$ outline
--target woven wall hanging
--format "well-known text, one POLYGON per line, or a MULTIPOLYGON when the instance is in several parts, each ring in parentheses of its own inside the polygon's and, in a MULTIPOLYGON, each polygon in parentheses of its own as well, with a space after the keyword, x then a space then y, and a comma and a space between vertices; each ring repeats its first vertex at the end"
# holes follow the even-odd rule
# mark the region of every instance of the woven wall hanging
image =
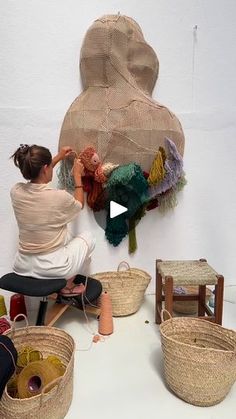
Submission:
MULTIPOLYGON (((106 196, 103 192, 109 182, 109 177, 113 171, 124 165, 135 164, 139 166, 148 185, 147 195, 148 199, 142 203, 142 214, 158 205, 163 211, 176 205, 176 192, 183 187, 185 183, 182 160, 185 140, 181 124, 177 118, 169 109, 152 98, 152 92, 158 76, 159 64, 156 54, 149 44, 145 41, 141 28, 132 18, 120 15, 107 15, 96 20, 87 31, 82 45, 80 59, 80 68, 84 91, 72 103, 66 114, 62 125, 59 142, 59 148, 68 145, 72 147, 79 157, 87 148, 94 150, 99 159, 100 164, 99 179, 95 179, 96 168, 90 172, 89 183, 89 192, 87 181, 85 188, 89 195, 88 204, 95 211, 106 208, 106 196)), ((62 162, 58 175, 61 187, 73 190, 73 181, 70 177, 71 161, 62 162)), ((134 213, 130 224, 135 225, 134 213)), ((135 249, 136 245, 133 243, 130 248, 135 249)), ((125 220, 129 225, 131 220, 125 220)), ((117 245, 117 240, 112 244, 117 245)))

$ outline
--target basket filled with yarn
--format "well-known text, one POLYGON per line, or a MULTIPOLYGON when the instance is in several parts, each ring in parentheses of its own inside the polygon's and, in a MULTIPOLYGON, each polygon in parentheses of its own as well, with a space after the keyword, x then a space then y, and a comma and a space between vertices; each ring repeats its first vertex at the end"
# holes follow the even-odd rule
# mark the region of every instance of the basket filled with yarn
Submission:
POLYGON ((123 261, 119 265, 116 271, 110 271, 93 274, 92 277, 100 281, 104 292, 108 292, 110 296, 112 304, 112 316, 124 316, 132 314, 138 311, 143 301, 146 289, 152 277, 146 272, 137 268, 131 268, 127 262, 123 261), (126 268, 122 270, 122 266, 126 268))
POLYGON ((236 332, 200 318, 188 317, 178 317, 172 318, 167 310, 162 310, 161 315, 162 322, 160 326, 161 341, 164 358, 164 369, 166 382, 172 391, 180 398, 191 404, 199 406, 209 406, 214 405, 222 401, 228 393, 236 380, 236 332))
POLYGON ((6 387, 0 401, 0 415, 1 419, 63 419, 65 416, 70 406, 73 392, 73 380, 74 358, 75 344, 73 339, 69 334, 64 331, 54 327, 40 326, 29 326, 26 318, 26 327, 15 329, 15 323, 13 323, 12 329, 5 333, 13 342, 17 350, 18 354, 16 369, 17 374, 12 378, 6 387))

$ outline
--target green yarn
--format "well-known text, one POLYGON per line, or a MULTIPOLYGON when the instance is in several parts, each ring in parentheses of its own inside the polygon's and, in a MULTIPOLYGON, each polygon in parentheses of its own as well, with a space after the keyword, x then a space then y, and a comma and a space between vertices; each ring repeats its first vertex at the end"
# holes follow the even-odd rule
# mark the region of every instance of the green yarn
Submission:
POLYGON ((119 216, 112 219, 108 216, 105 234, 109 242, 115 246, 117 246, 128 233, 128 228, 126 220, 130 220, 137 212, 144 203, 148 202, 148 183, 143 174, 140 166, 135 163, 131 163, 126 165, 120 166, 113 171, 106 185, 106 190, 108 198, 107 205, 107 210, 109 205, 110 201, 114 201, 127 208, 127 212, 119 216))
POLYGON ((176 192, 178 192, 182 190, 187 183, 187 181, 185 177, 185 173, 183 172, 182 176, 179 179, 177 183, 174 188, 176 192))
POLYGON ((148 201, 149 197, 147 192, 148 188, 148 183, 143 174, 140 166, 135 163, 131 163, 126 165, 120 166, 113 171, 106 185, 106 190, 108 194, 108 199, 109 203, 112 200, 120 204, 125 206, 128 210, 125 215, 127 219, 128 218, 132 217, 141 206, 148 201))
POLYGON ((176 193, 183 189, 187 182, 184 172, 183 174, 179 179, 176 185, 167 192, 158 196, 158 207, 160 212, 163 213, 167 212, 168 210, 172 209, 177 206, 178 203, 176 193))
MULTIPOLYGON (((143 174, 141 167, 135 163, 131 163, 126 165, 120 166, 113 170, 105 186, 106 200, 106 208, 108 213, 105 232, 106 239, 114 246, 118 246, 123 239, 129 232, 129 254, 134 253, 137 248, 137 242, 135 229, 138 222, 145 214, 146 207, 150 199, 148 192, 149 184, 143 174), (110 201, 114 201, 128 208, 127 212, 111 219, 109 216, 110 201)), ((169 210, 174 208, 177 204, 177 200, 176 193, 183 189, 187 182, 185 177, 185 173, 183 172, 177 183, 168 191, 157 196, 158 202, 158 208, 162 214, 169 210)), ((73 162, 68 159, 62 161, 57 171, 59 189, 65 189, 70 192, 74 192, 74 180, 71 173, 73 162)), ((164 149, 159 148, 164 162, 166 158, 164 149)))
POLYGON ((124 214, 122 214, 118 216, 113 218, 110 218, 108 214, 107 219, 107 223, 105 233, 105 235, 108 241, 115 247, 119 245, 123 238, 127 235, 128 231, 128 228, 126 220, 124 214))
POLYGON ((160 212, 163 213, 167 212, 168 210, 172 209, 177 206, 178 203, 177 198, 177 192, 181 191, 187 183, 187 181, 185 177, 185 173, 183 172, 182 176, 178 179, 178 181, 175 186, 173 186, 170 190, 165 193, 158 195, 158 207, 160 212))
POLYGON ((132 217, 129 221, 129 253, 131 254, 135 252, 137 248, 136 230, 135 229, 136 224, 135 223, 135 219, 132 217))
POLYGON ((172 189, 167 192, 163 194, 158 197, 158 207, 160 212, 163 213, 167 212, 168 210, 172 209, 177 206, 178 202, 177 200, 175 191, 172 189))
POLYGON ((136 229, 135 229, 137 224, 146 213, 146 205, 142 205, 137 211, 134 216, 130 218, 129 223, 129 252, 130 254, 134 253, 137 248, 136 229))

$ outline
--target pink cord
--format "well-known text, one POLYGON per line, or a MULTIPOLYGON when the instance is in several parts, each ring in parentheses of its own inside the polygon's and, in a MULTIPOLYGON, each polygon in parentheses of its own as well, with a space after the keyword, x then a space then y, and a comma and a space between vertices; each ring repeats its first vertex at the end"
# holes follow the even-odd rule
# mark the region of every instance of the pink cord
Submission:
POLYGON ((86 320, 87 326, 88 331, 93 335, 92 341, 88 348, 86 349, 79 349, 79 351, 86 351, 91 349, 93 343, 96 343, 101 341, 104 342, 105 340, 106 339, 102 336, 96 333, 91 329, 90 324, 88 317, 86 313, 86 307, 84 299, 86 299, 89 304, 90 305, 97 308, 98 306, 92 304, 89 300, 85 294, 87 286, 88 278, 89 277, 86 277, 85 284, 85 290, 81 295, 81 299, 83 310, 84 315, 86 320))

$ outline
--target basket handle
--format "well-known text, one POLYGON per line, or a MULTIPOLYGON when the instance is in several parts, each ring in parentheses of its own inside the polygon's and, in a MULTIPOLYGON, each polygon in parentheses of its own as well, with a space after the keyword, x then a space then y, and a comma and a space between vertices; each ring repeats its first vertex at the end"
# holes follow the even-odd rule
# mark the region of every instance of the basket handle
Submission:
POLYGON ((161 312, 161 322, 163 322, 167 320, 172 319, 172 317, 168 310, 164 309, 162 309, 161 312), (167 317, 166 319, 164 318, 166 313, 167 317))
POLYGON ((118 272, 119 272, 122 265, 125 265, 128 271, 129 269, 130 271, 130 264, 129 266, 128 262, 124 261, 121 261, 118 266, 117 271, 118 272))
POLYGON ((10 332, 9 333, 12 339, 14 337, 15 329, 16 329, 15 325, 16 327, 16 322, 17 318, 21 316, 22 318, 23 316, 26 323, 26 332, 28 332, 29 323, 27 318, 25 314, 22 313, 21 315, 21 313, 15 316, 11 326, 10 332))
POLYGON ((54 385, 57 386, 57 392, 59 389, 59 384, 61 383, 62 377, 63 376, 59 377, 58 377, 49 383, 45 385, 42 389, 41 393, 40 394, 40 406, 41 408, 43 396, 45 393, 48 387, 53 386, 54 388, 54 385))

